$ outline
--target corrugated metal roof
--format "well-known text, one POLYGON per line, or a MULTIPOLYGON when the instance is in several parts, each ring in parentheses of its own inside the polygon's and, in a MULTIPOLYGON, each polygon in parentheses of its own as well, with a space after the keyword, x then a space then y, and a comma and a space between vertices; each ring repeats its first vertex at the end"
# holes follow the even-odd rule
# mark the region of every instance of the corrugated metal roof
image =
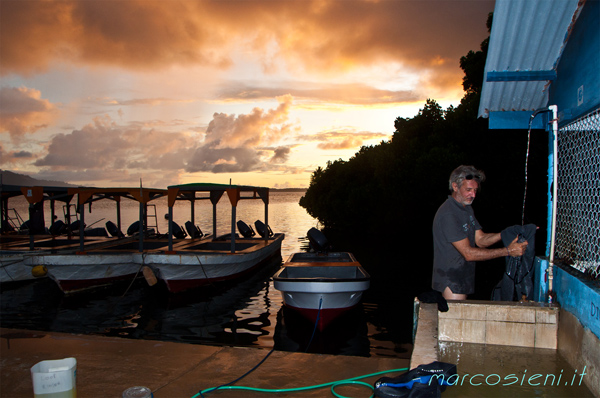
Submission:
POLYGON ((540 71, 555 70, 572 27, 585 0, 496 0, 491 33, 479 110, 479 117, 488 117, 489 112, 504 111, 532 111, 548 105, 548 81, 520 81, 488 82, 486 78, 489 72, 540 71))

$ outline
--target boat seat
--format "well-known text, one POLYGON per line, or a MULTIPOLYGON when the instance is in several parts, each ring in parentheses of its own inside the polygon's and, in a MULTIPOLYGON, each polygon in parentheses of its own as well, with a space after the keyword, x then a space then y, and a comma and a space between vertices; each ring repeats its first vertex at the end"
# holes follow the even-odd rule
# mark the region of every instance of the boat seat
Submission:
MULTIPOLYGON (((139 233, 140 231, 140 223, 139 221, 135 221, 135 222, 131 224, 127 230, 127 234, 128 236, 132 236, 139 233)), ((146 237, 147 236, 151 236, 156 234, 153 228, 148 228, 145 232, 146 237)))
POLYGON ((255 231, 251 227, 241 220, 240 220, 238 221, 237 222, 237 226, 239 231, 242 236, 246 238, 250 238, 256 235, 255 231))
POLYGON ((115 224, 111 221, 107 221, 105 224, 107 230, 110 236, 119 238, 123 238, 125 236, 124 235, 115 224))
POLYGON ((274 234, 269 225, 265 224, 261 221, 256 219, 255 224, 256 232, 262 237, 270 237, 274 236, 274 234))
POLYGON ((98 227, 96 228, 89 228, 84 231, 84 236, 104 237, 108 237, 109 235, 107 231, 104 227, 98 227))
POLYGON ((204 236, 204 235, 198 226, 194 225, 190 220, 185 223, 185 227, 189 236, 193 239, 196 238, 200 238, 204 236))
POLYGON ((173 221, 171 221, 172 227, 172 233, 175 238, 180 239, 184 239, 187 235, 185 231, 176 223, 173 221))
MULTIPOLYGON (((78 233, 79 233, 80 225, 80 220, 75 220, 75 221, 71 223, 69 227, 71 232, 78 233)), ((84 222, 83 226, 85 230, 86 227, 86 224, 84 222)))
POLYGON ((140 229, 140 223, 139 221, 135 221, 128 227, 127 231, 127 235, 130 236, 134 235, 135 233, 139 233, 140 229))
POLYGON ((67 226, 66 225, 63 221, 60 220, 56 220, 50 227, 49 231, 51 235, 57 236, 66 233, 67 226))

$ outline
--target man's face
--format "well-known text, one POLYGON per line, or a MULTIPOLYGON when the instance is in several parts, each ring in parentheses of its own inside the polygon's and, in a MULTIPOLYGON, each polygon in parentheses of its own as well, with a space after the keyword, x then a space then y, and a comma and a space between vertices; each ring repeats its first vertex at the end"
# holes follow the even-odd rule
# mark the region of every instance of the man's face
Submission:
POLYGON ((476 196, 479 184, 476 180, 472 179, 473 180, 464 180, 459 188, 457 183, 452 183, 453 191, 452 197, 464 206, 472 204, 476 196))

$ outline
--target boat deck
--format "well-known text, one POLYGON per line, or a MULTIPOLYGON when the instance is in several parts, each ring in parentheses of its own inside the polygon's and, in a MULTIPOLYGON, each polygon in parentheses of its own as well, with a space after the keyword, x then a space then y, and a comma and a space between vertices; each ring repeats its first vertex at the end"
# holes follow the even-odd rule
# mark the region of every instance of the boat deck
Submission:
POLYGON ((304 252, 300 253, 293 253, 284 264, 285 267, 361 267, 360 263, 356 260, 352 254, 347 252, 331 252, 323 253, 304 252))
MULTIPOLYGON (((82 251, 78 236, 60 236, 56 237, 45 235, 34 236, 33 243, 33 250, 29 249, 31 245, 29 235, 16 235, 12 236, 3 236, 0 245, 0 254, 39 254, 43 252, 51 254, 74 254, 82 251)), ((96 254, 103 253, 134 253, 139 252, 139 240, 137 236, 121 238, 101 237, 85 237, 83 252, 96 254)), ((231 241, 220 238, 213 240, 212 236, 193 239, 173 239, 173 252, 180 254, 199 251, 226 252, 231 251, 231 241)), ((237 238, 235 244, 235 252, 251 252, 264 247, 275 239, 279 234, 267 241, 263 238, 237 238)), ((169 242, 167 238, 148 237, 143 240, 143 252, 168 252, 169 242)))
MULTIPOLYGON (((32 239, 27 235, 3 235, 0 241, 0 252, 4 254, 19 253, 35 253, 40 251, 61 252, 74 252, 80 250, 80 243, 79 236, 65 236, 35 235, 32 239), (31 250, 31 239, 33 241, 33 250, 31 250)), ((114 244, 119 241, 117 238, 85 236, 84 241, 84 247, 88 248, 114 244)), ((120 241, 129 240, 133 238, 124 238, 120 241)))
MULTIPOLYGON (((167 238, 148 238, 143 241, 143 251, 147 253, 185 254, 188 253, 207 252, 224 253, 231 252, 231 241, 221 238, 213 239, 210 235, 209 237, 190 239, 181 239, 173 240, 173 250, 169 252, 169 242, 167 238)), ((139 242, 137 239, 133 241, 123 242, 115 242, 114 244, 92 248, 87 252, 96 254, 103 253, 134 253, 139 252, 139 242)), ((242 253, 252 252, 263 248, 282 234, 277 234, 267 241, 263 238, 238 238, 235 242, 235 251, 242 253)))
MULTIPOLYGON (((10 329, 0 329, 1 352, 0 390, 15 398, 34 396, 30 367, 41 361, 74 357, 77 362, 76 376, 77 395, 84 397, 120 397, 123 391, 132 386, 145 386, 151 389, 155 398, 199 396, 198 392, 233 381, 257 365, 270 352, 264 349, 209 346, 158 341, 126 339, 122 338, 10 329)), ((262 365, 234 385, 272 389, 295 388, 310 386, 391 370, 408 367, 408 359, 381 357, 363 357, 341 356, 274 351, 262 365)), ((243 390, 221 390, 203 394, 207 397, 225 397, 264 398, 266 393, 243 390)), ((296 395, 309 398, 333 396, 328 386, 291 395, 283 392, 267 394, 272 397, 288 397, 296 395)), ((345 396, 369 396, 366 386, 343 386, 336 388, 336 392, 345 396)), ((373 376, 360 380, 372 385, 380 376, 373 376)), ((385 374, 394 377, 401 372, 385 374)))

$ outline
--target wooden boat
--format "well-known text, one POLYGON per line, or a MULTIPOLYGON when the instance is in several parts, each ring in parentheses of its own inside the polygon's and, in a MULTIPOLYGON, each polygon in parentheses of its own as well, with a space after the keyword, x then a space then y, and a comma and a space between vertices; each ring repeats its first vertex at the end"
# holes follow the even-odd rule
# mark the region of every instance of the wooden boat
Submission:
POLYGON ((174 293, 208 284, 236 278, 254 270, 276 256, 281 256, 281 244, 285 234, 273 234, 268 227, 268 188, 214 184, 189 184, 169 187, 167 191, 143 188, 87 189, 79 191, 79 206, 89 203, 96 197, 102 198, 127 197, 140 201, 140 224, 144 229, 135 233, 135 238, 118 239, 104 245, 87 249, 82 242, 80 251, 73 253, 38 254, 27 257, 25 261, 31 266, 41 265, 46 267, 49 275, 65 293, 69 293, 112 284, 121 280, 130 280, 143 275, 151 286, 161 280, 170 292, 174 293), (191 202, 191 220, 194 220, 194 202, 205 199, 210 200, 213 206, 213 235, 203 235, 197 227, 186 223, 192 239, 185 239, 185 233, 173 220, 173 208, 177 200, 186 200, 191 202), (255 232, 241 221, 236 224, 247 228, 240 229, 241 237, 235 232, 237 203, 243 199, 262 199, 265 204, 265 222, 257 221, 256 225, 264 235, 257 237, 255 232), (147 232, 146 207, 149 200, 168 195, 168 206, 169 230, 166 236, 150 236, 147 232), (229 198, 232 206, 232 228, 229 234, 217 237, 216 205, 225 192, 229 198))
POLYGON ((25 259, 31 256, 55 253, 74 253, 81 250, 82 245, 87 248, 101 245, 111 241, 107 233, 103 235, 89 236, 90 228, 86 228, 84 224, 79 220, 76 212, 70 212, 72 206, 69 202, 81 188, 58 186, 38 186, 32 187, 0 184, 0 202, 2 231, 0 235, 0 283, 21 282, 46 276, 46 270, 43 266, 36 269, 27 265, 25 259), (23 220, 16 210, 9 208, 9 200, 20 196, 24 197, 29 203, 29 219, 23 220), (44 201, 50 202, 51 219, 56 220, 50 228, 46 228, 44 220, 44 201), (55 210, 56 201, 65 203, 64 213, 66 224, 57 217, 55 210), (83 238, 79 238, 80 226, 84 229, 83 238))
MULTIPOLYGON (((154 276, 157 280, 162 281, 170 292, 176 293, 214 283, 238 278, 255 270, 276 257, 281 257, 281 245, 285 234, 278 233, 267 240, 260 238, 240 238, 236 240, 234 252, 231 248, 231 239, 227 237, 217 240, 208 239, 191 244, 176 247, 176 252, 170 254, 164 253, 147 253, 142 261, 152 272, 150 279, 154 276)), ((148 271, 144 274, 148 278, 148 271)))
POLYGON ((352 254, 347 252, 327 252, 325 253, 295 253, 287 260, 279 271, 273 277, 274 287, 282 293, 284 305, 298 312, 312 322, 321 330, 342 314, 355 306, 360 302, 363 292, 369 288, 370 282, 370 276, 362 267, 352 254))

